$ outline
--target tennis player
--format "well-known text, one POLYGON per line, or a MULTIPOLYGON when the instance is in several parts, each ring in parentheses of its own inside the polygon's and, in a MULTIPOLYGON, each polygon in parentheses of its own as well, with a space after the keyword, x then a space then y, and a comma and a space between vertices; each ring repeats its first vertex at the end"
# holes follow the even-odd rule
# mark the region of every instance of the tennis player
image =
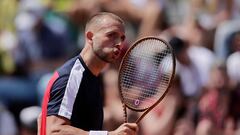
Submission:
POLYGON ((124 22, 121 18, 111 13, 102 12, 95 15, 87 22, 85 30, 85 45, 80 54, 66 62, 64 65, 57 69, 48 84, 43 101, 41 114, 38 121, 38 134, 43 135, 85 135, 137 135, 138 127, 136 123, 123 123, 120 127, 113 131, 101 131, 103 122, 103 99, 99 77, 101 70, 109 63, 113 62, 118 59, 119 56, 123 47, 123 42, 125 38, 124 22))

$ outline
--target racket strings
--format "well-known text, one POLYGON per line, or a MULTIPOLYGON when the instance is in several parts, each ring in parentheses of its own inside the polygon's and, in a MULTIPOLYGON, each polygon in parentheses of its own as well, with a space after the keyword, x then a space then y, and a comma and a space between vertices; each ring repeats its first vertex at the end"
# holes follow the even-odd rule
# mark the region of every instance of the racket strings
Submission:
POLYGON ((145 109, 158 100, 165 92, 168 86, 170 79, 172 75, 172 71, 171 70, 173 65, 171 57, 171 51, 167 45, 156 45, 159 44, 165 44, 160 41, 156 39, 143 41, 128 53, 130 54, 125 58, 126 60, 123 66, 123 70, 121 80, 121 84, 123 97, 126 103, 134 108, 144 107, 142 106, 143 104, 145 109), (138 102, 136 105, 136 101, 138 102))
MULTIPOLYGON (((160 85, 158 89, 160 89, 157 94, 156 92, 155 94, 154 89, 148 88, 150 89, 146 89, 141 87, 132 86, 130 90, 129 88, 127 89, 123 89, 123 90, 122 92, 126 94, 133 94, 137 95, 136 93, 140 91, 141 91, 142 94, 146 96, 145 97, 151 97, 149 96, 159 98, 159 95, 161 95, 165 92, 164 91, 167 87, 167 85, 160 85)), ((139 95, 139 97, 144 97, 144 96, 139 95)))
MULTIPOLYGON (((127 97, 129 98, 127 99, 136 100, 136 95, 138 99, 142 99, 146 98, 146 96, 142 96, 140 95, 139 97, 139 94, 134 93, 130 93, 124 92, 122 93, 128 95, 127 97)), ((150 98, 153 102, 157 100, 154 99, 159 99, 159 96, 155 96, 149 95, 147 96, 152 98, 150 98)), ((160 93, 163 94, 163 93, 164 92, 160 93)))
POLYGON ((134 102, 135 100, 139 100, 139 102, 146 102, 150 103, 147 105, 152 104, 158 100, 160 96, 161 97, 164 93, 164 89, 168 88, 164 85, 164 87, 162 87, 162 90, 159 90, 158 94, 150 93, 149 92, 145 90, 133 89, 132 92, 124 91, 122 92, 125 97, 125 99, 130 99, 127 101, 131 102, 134 102), (145 97, 152 97, 147 99, 148 100, 142 100, 145 99, 147 98, 145 97), (140 94, 136 94, 140 91, 141 91, 141 96, 140 94), (144 92, 145 91, 147 92, 144 92), (150 101, 152 102, 149 102, 150 101))

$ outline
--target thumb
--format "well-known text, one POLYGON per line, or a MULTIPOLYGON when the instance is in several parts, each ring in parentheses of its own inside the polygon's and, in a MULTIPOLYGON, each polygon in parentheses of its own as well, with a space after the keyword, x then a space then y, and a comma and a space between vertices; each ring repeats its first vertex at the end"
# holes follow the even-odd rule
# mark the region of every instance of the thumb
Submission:
POLYGON ((138 125, 135 123, 125 123, 125 126, 131 129, 131 130, 138 131, 138 125))

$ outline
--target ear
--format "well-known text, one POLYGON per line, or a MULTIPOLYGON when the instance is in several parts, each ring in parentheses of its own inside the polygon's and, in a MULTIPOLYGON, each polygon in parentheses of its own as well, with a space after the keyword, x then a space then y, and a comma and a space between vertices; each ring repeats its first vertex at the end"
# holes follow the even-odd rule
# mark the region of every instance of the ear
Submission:
POLYGON ((93 34, 91 31, 87 31, 86 34, 87 42, 91 44, 92 44, 93 40, 92 42, 93 34))

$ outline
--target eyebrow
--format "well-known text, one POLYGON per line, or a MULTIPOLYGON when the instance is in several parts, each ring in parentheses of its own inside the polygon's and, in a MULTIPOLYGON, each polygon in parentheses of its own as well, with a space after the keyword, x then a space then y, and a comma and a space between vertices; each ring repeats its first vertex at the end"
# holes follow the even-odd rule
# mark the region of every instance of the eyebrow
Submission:
POLYGON ((120 34, 119 32, 112 30, 114 31, 109 31, 105 33, 108 34, 120 35, 120 37, 123 41, 124 40, 126 36, 124 35, 126 34, 120 34))

